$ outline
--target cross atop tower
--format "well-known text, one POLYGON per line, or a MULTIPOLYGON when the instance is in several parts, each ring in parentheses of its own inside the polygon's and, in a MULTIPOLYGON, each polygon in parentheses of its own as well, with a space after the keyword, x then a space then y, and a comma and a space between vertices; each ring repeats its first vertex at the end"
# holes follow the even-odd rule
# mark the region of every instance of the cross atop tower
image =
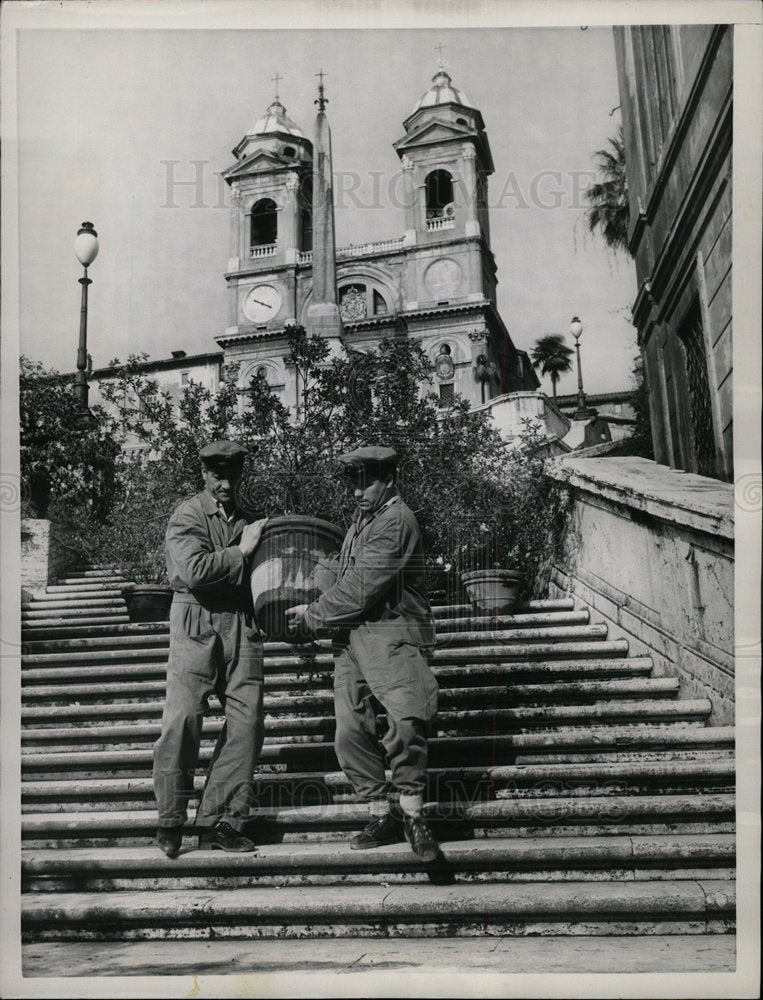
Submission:
POLYGON ((439 55, 438 60, 438 68, 442 69, 444 65, 442 55, 442 51, 444 47, 442 43, 440 43, 434 47, 438 52, 439 55))
POLYGON ((313 102, 319 107, 319 111, 322 112, 325 110, 325 105, 330 102, 324 95, 324 86, 323 81, 324 73, 322 69, 320 72, 314 75, 320 78, 319 89, 319 97, 313 102))
POLYGON ((279 100, 279 81, 284 78, 277 72, 275 76, 271 80, 276 84, 275 91, 275 100, 279 100))

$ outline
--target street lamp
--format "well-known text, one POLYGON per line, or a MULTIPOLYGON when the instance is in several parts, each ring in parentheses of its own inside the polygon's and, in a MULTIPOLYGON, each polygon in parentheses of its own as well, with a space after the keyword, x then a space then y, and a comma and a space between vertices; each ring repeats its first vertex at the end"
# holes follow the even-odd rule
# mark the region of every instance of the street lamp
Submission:
POLYGON ((76 393, 78 401, 78 422, 83 426, 90 424, 94 419, 88 408, 87 353, 87 321, 88 287, 91 281, 88 276, 88 268, 96 258, 99 248, 97 234, 91 222, 83 222, 77 234, 74 246, 75 255, 84 268, 84 276, 77 280, 82 285, 79 340, 77 358, 76 393))
POLYGON ((574 419, 583 419, 591 417, 595 415, 593 411, 587 407, 583 386, 582 373, 580 355, 579 339, 582 333, 583 326, 579 318, 575 315, 570 324, 570 332, 575 341, 577 360, 578 396, 577 397, 577 408, 573 416, 574 419))

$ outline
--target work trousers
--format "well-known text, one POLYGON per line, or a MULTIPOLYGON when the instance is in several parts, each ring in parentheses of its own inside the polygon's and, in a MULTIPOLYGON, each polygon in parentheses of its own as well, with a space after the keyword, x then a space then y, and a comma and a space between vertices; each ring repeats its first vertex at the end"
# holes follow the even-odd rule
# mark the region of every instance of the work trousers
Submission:
POLYGON ((411 643, 402 641, 400 628, 382 622, 356 627, 351 633, 349 646, 336 656, 334 682, 336 725, 335 747, 340 766, 361 799, 368 802, 388 797, 395 799, 401 795, 422 795, 426 781, 428 731, 437 710, 438 686, 422 649, 411 643), (385 773, 385 763, 377 735, 373 698, 377 699, 387 713, 388 729, 381 741, 391 768, 391 789, 385 773))
POLYGON ((154 748, 153 783, 158 809, 158 825, 163 827, 184 825, 189 800, 193 794, 194 776, 198 760, 203 718, 212 692, 217 694, 225 714, 225 723, 218 737, 195 820, 197 826, 210 826, 223 819, 240 832, 253 804, 253 775, 264 738, 263 671, 263 646, 250 614, 242 611, 213 611, 194 603, 175 602, 170 611, 170 647, 161 734, 154 748))

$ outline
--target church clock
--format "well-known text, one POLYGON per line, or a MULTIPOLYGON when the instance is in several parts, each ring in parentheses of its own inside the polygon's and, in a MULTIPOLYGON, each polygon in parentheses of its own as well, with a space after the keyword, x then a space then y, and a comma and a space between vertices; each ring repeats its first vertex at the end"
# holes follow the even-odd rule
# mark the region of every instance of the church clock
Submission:
POLYGON ((244 300, 242 308, 245 316, 253 323, 265 323, 274 318, 281 308, 282 298, 281 294, 275 286, 267 284, 262 284, 256 286, 249 291, 244 300))

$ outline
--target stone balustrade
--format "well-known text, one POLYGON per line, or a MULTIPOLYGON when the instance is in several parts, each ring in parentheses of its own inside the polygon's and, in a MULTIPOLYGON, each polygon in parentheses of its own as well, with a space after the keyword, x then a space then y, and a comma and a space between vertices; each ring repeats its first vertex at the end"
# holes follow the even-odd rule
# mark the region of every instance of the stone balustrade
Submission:
POLYGON ((263 245, 250 248, 250 259, 256 259, 274 256, 277 250, 277 244, 275 243, 263 245))
POLYGON ((428 219, 426 222, 426 227, 428 232, 444 230, 455 228, 455 219, 447 217, 440 218, 428 219))

